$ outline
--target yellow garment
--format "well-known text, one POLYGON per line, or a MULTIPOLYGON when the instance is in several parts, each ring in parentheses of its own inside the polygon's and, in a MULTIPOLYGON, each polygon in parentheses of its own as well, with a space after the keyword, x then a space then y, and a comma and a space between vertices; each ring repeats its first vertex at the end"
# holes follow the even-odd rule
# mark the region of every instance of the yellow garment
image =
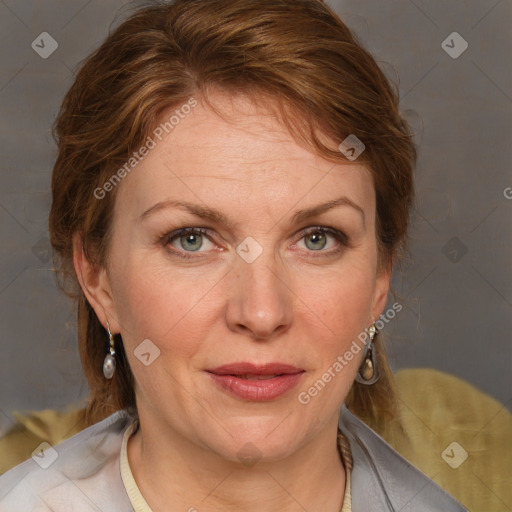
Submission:
POLYGON ((398 452, 473 512, 510 512, 512 508, 512 415, 502 404, 465 381, 449 374, 429 369, 409 369, 400 371, 395 375, 400 401, 400 410, 405 436, 397 430, 379 433, 398 452), (465 457, 464 450, 468 457, 457 468, 452 468, 446 461, 456 466, 465 457))
MULTIPOLYGON (((512 508, 512 415, 506 408, 491 397, 459 378, 432 369, 410 369, 397 372, 395 376, 399 395, 401 420, 404 432, 394 422, 377 431, 392 447, 473 512, 509 512, 512 508), (462 461, 465 451, 469 455, 458 467, 452 468, 448 462, 455 466, 462 461)), ((51 410, 40 411, 27 415, 13 413, 18 423, 0 441, 0 474, 30 457, 33 451, 44 441, 54 445, 85 428, 84 414, 82 409, 68 411, 63 413, 51 410)))
POLYGON ((84 409, 71 408, 66 411, 58 411, 50 409, 39 411, 34 411, 27 415, 14 411, 12 415, 18 422, 0 440, 0 474, 4 473, 9 469, 30 458, 33 452, 42 442, 46 442, 53 446, 86 428, 84 409))

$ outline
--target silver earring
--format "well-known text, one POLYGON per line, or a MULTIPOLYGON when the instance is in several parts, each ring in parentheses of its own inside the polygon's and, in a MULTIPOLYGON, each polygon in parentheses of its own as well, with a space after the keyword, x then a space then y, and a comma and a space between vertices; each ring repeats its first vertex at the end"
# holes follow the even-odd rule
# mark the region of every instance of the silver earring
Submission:
POLYGON ((377 361, 376 353, 374 352, 373 341, 377 333, 375 323, 368 328, 368 336, 362 363, 356 376, 356 381, 365 385, 371 385, 378 381, 380 377, 380 370, 377 361))
POLYGON ((110 329, 109 323, 107 319, 108 332, 109 338, 109 352, 106 356, 104 360, 103 367, 103 373, 106 379, 112 379, 116 366, 114 344, 114 339, 110 329))

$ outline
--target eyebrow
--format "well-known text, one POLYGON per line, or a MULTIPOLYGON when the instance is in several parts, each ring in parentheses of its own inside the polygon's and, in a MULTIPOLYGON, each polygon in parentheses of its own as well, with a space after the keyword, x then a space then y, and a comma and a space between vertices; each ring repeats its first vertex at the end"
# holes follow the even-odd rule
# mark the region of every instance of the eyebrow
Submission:
POLYGON ((333 208, 344 206, 348 206, 356 210, 362 216, 363 225, 365 225, 365 214, 363 209, 357 204, 347 197, 344 196, 339 198, 317 206, 297 211, 292 218, 292 222, 300 223, 308 219, 319 215, 333 208))
MULTIPOLYGON (((223 225, 231 229, 234 227, 234 223, 229 220, 226 216, 219 211, 208 207, 178 200, 165 200, 154 205, 144 212, 139 218, 139 223, 154 213, 171 208, 181 208, 198 217, 212 221, 223 225)), ((292 223, 300 223, 311 218, 319 215, 331 209, 342 206, 348 206, 360 213, 364 226, 365 224, 365 214, 363 209, 357 204, 347 197, 344 196, 337 199, 310 208, 298 210, 292 217, 292 223)))

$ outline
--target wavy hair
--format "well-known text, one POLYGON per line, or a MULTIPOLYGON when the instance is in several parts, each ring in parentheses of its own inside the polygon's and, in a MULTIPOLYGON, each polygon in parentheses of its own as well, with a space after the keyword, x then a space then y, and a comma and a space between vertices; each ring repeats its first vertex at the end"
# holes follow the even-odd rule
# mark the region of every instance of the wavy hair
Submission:
MULTIPOLYGON (((397 259, 405 241, 414 193, 413 172, 416 161, 416 149, 408 126, 399 113, 398 95, 373 58, 334 12, 322 0, 177 0, 170 2, 154 2, 134 10, 80 66, 73 83, 65 96, 53 128, 58 152, 52 175, 52 202, 49 223, 54 268, 59 284, 77 303, 79 352, 90 391, 86 414, 87 424, 95 423, 119 409, 125 409, 136 415, 134 381, 119 334, 116 338, 117 371, 109 382, 102 375, 102 363, 108 348, 104 329, 79 286, 73 265, 73 235, 79 232, 85 256, 93 263, 103 265, 107 262, 116 189, 99 201, 94 194, 128 159, 150 134, 164 110, 185 104, 191 96, 203 99, 209 106, 208 93, 214 88, 233 94, 248 94, 260 103, 265 100, 299 144, 332 161, 350 163, 336 146, 349 135, 354 135, 364 143, 366 149, 358 159, 370 169, 375 188, 377 216, 376 229, 380 265, 383 269, 397 259), (336 142, 335 146, 325 143, 326 139, 336 142)), ((352 410, 371 425, 389 420, 395 415, 394 385, 382 342, 377 336, 376 348, 383 375, 376 384, 368 387, 355 382, 345 402, 352 410)))

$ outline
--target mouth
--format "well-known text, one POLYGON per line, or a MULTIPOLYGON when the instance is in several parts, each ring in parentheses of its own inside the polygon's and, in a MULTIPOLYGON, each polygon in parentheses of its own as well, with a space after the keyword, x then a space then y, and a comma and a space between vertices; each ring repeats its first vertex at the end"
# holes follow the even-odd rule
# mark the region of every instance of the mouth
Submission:
POLYGON ((248 401, 268 401, 276 399, 287 393, 299 383, 305 370, 296 366, 280 363, 270 363, 262 365, 255 365, 251 363, 242 362, 224 365, 207 371, 215 383, 230 394, 248 401))
POLYGON ((266 380, 282 376, 284 374, 264 375, 255 375, 248 374, 244 375, 232 375, 238 378, 249 380, 266 380))

